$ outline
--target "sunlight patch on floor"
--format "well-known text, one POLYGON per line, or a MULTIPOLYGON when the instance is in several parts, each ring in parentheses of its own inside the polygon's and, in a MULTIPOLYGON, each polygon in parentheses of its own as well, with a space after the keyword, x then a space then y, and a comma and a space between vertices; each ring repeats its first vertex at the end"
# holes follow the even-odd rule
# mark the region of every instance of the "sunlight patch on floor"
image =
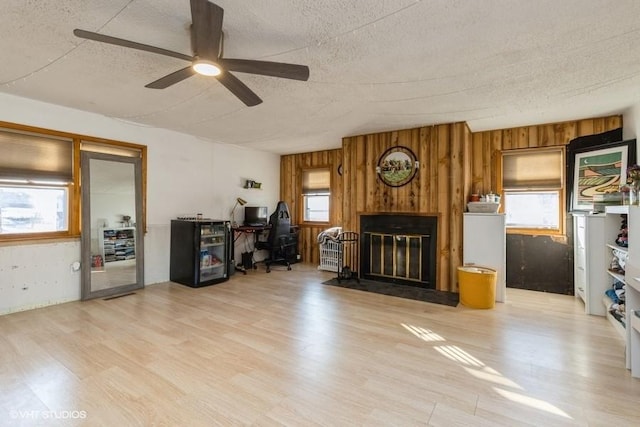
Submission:
POLYGON ((427 342, 445 341, 445 339, 436 333, 431 330, 402 323, 401 325, 407 330, 417 337, 427 342))
MULTIPOLYGON (((468 374, 478 379, 492 383, 500 386, 507 387, 517 390, 524 391, 523 387, 506 377, 496 370, 487 366, 480 360, 456 345, 436 345, 432 348, 446 358, 462 365, 467 365, 462 367, 468 374)), ((494 386, 492 388, 502 397, 518 404, 566 418, 573 419, 570 415, 554 405, 548 402, 494 386)), ((401 326, 418 338, 426 342, 445 342, 445 338, 432 330, 412 325, 401 323, 401 326)))
POLYGON ((509 387, 520 390, 524 389, 519 385, 513 381, 505 377, 498 372, 486 366, 481 369, 476 369, 464 367, 465 371, 471 375, 479 379, 487 381, 500 385, 509 387))
POLYGON ((479 360, 457 346, 453 345, 446 346, 437 346, 433 348, 444 356, 451 360, 467 365, 481 367, 485 366, 484 363, 479 360))
POLYGON ((526 406, 570 419, 574 419, 571 416, 557 407, 545 401, 513 392, 494 387, 493 389, 499 394, 509 400, 526 406))

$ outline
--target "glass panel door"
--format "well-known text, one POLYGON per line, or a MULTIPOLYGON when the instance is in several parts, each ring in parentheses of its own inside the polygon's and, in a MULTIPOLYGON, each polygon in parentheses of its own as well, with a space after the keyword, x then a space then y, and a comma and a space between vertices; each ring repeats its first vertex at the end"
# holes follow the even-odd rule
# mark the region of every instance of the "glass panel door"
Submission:
POLYGON ((200 225, 200 274, 199 281, 203 282, 215 279, 226 277, 226 267, 227 262, 226 243, 226 227, 225 223, 212 223, 206 224, 204 223, 200 225))

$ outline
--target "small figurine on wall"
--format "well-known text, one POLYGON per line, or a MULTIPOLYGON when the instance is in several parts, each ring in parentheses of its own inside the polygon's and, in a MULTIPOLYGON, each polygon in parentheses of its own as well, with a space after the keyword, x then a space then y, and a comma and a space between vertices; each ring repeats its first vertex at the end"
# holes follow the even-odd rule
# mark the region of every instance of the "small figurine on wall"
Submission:
POLYGON ((261 183, 253 180, 246 180, 246 183, 244 188, 251 189, 261 189, 261 183))

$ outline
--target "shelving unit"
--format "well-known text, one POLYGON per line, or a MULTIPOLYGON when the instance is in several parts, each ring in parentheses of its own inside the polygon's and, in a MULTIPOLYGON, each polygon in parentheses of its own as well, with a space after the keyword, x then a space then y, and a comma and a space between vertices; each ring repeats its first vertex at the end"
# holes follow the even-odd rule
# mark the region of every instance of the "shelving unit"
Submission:
POLYGON ((627 288, 627 294, 626 298, 627 306, 627 316, 629 325, 627 341, 628 353, 627 365, 631 370, 633 377, 640 378, 640 277, 634 277, 630 282, 627 288))
POLYGON ((611 300, 608 296, 604 295, 602 298, 602 303, 605 308, 606 317, 612 325, 616 331, 622 338, 626 340, 626 330, 625 326, 612 315, 608 310, 609 305, 611 304, 611 300))
MULTIPOLYGON (((612 288, 613 283, 616 281, 623 283, 627 288, 626 274, 615 272, 610 270, 610 265, 614 257, 619 260, 619 264, 624 270, 628 257, 628 248, 616 245, 615 240, 620 232, 620 228, 622 221, 622 215, 626 215, 628 219, 629 206, 607 206, 606 211, 605 230, 606 236, 605 245, 607 252, 607 256, 604 261, 609 279, 603 292, 608 289, 612 288)), ((604 314, 622 338, 626 340, 627 334, 625 324, 620 321, 608 310, 613 302, 608 296, 602 294, 602 304, 604 308, 604 314)))
POLYGON ((640 309, 640 206, 630 206, 628 212, 628 237, 629 241, 628 256, 626 267, 626 272, 627 282, 625 298, 626 316, 627 326, 626 331, 627 353, 627 368, 631 370, 632 377, 640 378, 640 317, 636 314, 640 309))
POLYGON ((607 206, 605 214, 574 213, 574 272, 575 292, 585 303, 585 313, 605 316, 624 340, 626 344, 626 364, 633 377, 640 378, 640 315, 636 314, 640 309, 640 206, 607 206), (608 311, 612 300, 604 294, 610 288, 615 279, 625 284, 625 326, 608 311), (622 219, 620 215, 627 215, 628 248, 618 246, 615 241, 619 233, 622 219), (622 261, 625 275, 609 270, 615 250, 622 261))
POLYGON ((99 246, 102 251, 102 257, 105 263, 112 262, 130 260, 135 259, 136 255, 135 227, 124 227, 120 228, 104 228, 99 231, 99 246))

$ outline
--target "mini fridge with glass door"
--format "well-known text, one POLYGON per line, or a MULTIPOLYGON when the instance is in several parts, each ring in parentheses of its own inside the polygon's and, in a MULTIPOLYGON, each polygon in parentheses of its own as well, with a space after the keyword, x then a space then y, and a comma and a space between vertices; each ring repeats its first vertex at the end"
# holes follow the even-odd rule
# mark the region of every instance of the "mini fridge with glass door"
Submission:
POLYGON ((194 287, 206 286, 228 280, 229 276, 229 251, 230 225, 228 221, 206 220, 179 220, 171 220, 170 276, 171 281, 194 287))

